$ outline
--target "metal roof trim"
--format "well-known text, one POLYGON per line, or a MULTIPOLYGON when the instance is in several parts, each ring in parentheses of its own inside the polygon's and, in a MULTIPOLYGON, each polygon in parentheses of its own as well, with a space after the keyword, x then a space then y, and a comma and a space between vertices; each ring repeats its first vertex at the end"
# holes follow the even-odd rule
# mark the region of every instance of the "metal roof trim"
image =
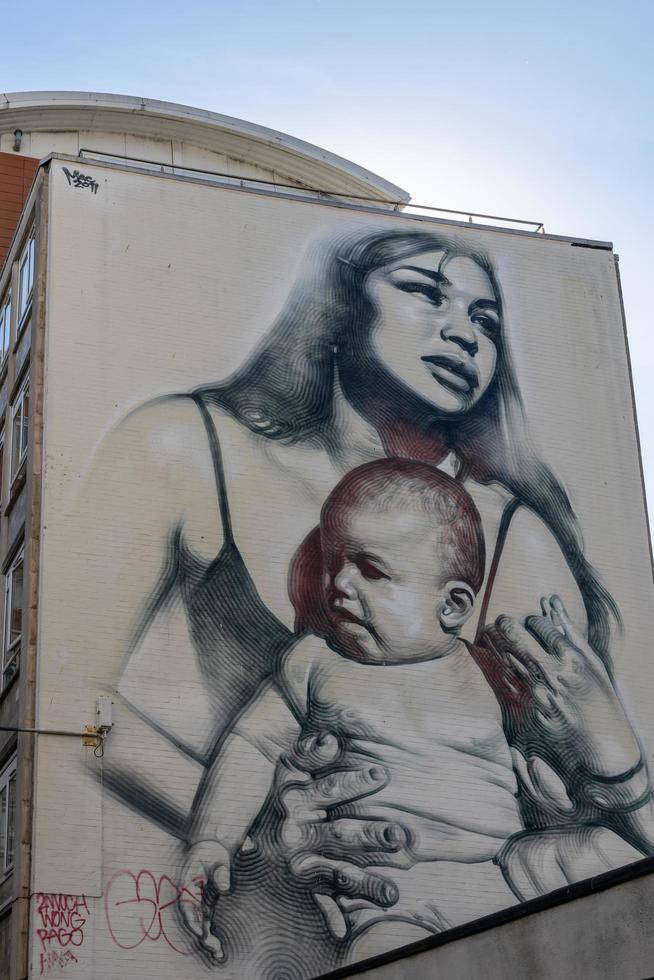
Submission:
POLYGON ((227 156, 282 173, 309 187, 316 187, 337 193, 365 193, 384 202, 406 204, 410 199, 408 192, 366 169, 329 151, 279 131, 207 110, 139 97, 104 93, 56 91, 4 93, 0 95, 0 131, 5 132, 19 128, 26 132, 70 131, 78 129, 117 132, 185 141, 227 156))

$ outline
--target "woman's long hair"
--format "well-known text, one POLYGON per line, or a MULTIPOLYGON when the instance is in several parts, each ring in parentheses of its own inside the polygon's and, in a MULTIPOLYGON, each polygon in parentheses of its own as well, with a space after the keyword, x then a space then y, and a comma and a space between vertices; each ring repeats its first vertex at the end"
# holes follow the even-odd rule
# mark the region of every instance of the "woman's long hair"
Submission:
POLYGON ((390 456, 403 454, 394 450, 393 433, 404 429, 402 446, 407 447, 406 428, 414 435, 417 455, 436 464, 451 450, 458 456, 460 478, 471 477, 483 484, 498 482, 542 520, 555 538, 580 589, 587 616, 589 641, 610 669, 610 616, 619 621, 618 607, 586 559, 578 521, 563 485, 535 450, 529 437, 523 405, 504 331, 502 293, 489 257, 455 240, 426 230, 386 230, 337 239, 315 251, 307 276, 297 283, 275 324, 243 366, 225 381, 199 390, 204 398, 219 405, 256 433, 290 443, 301 441, 328 442, 334 425, 333 398, 336 379, 353 406, 376 427, 390 456), (377 312, 365 281, 372 271, 427 251, 443 251, 448 261, 455 256, 470 258, 487 273, 499 305, 500 329, 495 338, 497 358, 494 377, 486 392, 472 408, 460 415, 444 417, 399 382, 373 355, 369 341, 377 312))

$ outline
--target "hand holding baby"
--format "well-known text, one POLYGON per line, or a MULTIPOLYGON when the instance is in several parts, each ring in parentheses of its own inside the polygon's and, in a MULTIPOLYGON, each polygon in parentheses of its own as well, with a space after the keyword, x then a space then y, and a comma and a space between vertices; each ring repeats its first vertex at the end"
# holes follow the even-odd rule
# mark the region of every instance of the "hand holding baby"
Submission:
MULTIPOLYGON (((335 939, 342 939, 349 931, 345 916, 338 903, 338 895, 357 898, 382 908, 392 906, 397 900, 397 888, 390 878, 350 861, 364 849, 372 864, 387 864, 405 841, 404 831, 396 823, 358 819, 328 819, 327 809, 345 805, 375 793, 386 784, 389 775, 380 767, 363 766, 346 770, 326 771, 338 761, 340 753, 338 739, 327 733, 300 740, 291 758, 281 759, 275 777, 273 818, 251 846, 262 847, 271 866, 283 862, 299 883, 308 888, 330 932, 335 939)), ((223 942, 216 932, 215 910, 232 888, 232 866, 239 848, 228 848, 216 838, 196 841, 187 853, 178 884, 181 889, 202 886, 201 915, 197 916, 197 907, 180 901, 179 909, 184 923, 209 961, 214 964, 224 963, 226 956, 223 942)))
POLYGON ((572 802, 587 803, 610 810, 621 807, 620 790, 624 786, 629 796, 624 805, 633 805, 634 780, 640 772, 643 792, 648 792, 649 782, 641 758, 641 750, 605 664, 571 621, 560 598, 554 596, 541 602, 541 614, 527 617, 523 626, 510 617, 501 616, 489 632, 496 649, 501 646, 506 700, 510 701, 521 687, 529 691, 529 711, 523 712, 514 734, 516 744, 528 753, 537 751, 539 745, 565 781, 572 802))

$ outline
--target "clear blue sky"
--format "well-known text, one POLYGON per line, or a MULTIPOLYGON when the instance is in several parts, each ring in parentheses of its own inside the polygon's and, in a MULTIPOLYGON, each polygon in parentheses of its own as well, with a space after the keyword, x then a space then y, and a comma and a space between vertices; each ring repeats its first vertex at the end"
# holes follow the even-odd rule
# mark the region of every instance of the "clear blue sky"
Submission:
POLYGON ((548 231, 614 241, 620 257, 651 508, 654 511, 654 305, 650 291, 654 210, 654 2, 622 0, 499 0, 493 4, 482 0, 252 0, 248 3, 219 0, 137 0, 86 4, 37 0, 26 5, 2 4, 2 90, 61 89, 116 92, 185 103, 257 122, 324 146, 367 167, 406 188, 418 202, 543 220, 548 231))

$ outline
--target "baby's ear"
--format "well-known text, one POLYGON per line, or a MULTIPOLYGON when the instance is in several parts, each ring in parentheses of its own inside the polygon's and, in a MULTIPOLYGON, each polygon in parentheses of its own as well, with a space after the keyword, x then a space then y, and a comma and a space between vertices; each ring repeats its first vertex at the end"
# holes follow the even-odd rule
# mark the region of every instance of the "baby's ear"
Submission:
POLYGON ((443 590, 446 597, 439 616, 443 630, 451 632, 460 628, 469 618, 473 610, 475 599, 475 593, 471 586, 464 581, 448 581, 443 590))

